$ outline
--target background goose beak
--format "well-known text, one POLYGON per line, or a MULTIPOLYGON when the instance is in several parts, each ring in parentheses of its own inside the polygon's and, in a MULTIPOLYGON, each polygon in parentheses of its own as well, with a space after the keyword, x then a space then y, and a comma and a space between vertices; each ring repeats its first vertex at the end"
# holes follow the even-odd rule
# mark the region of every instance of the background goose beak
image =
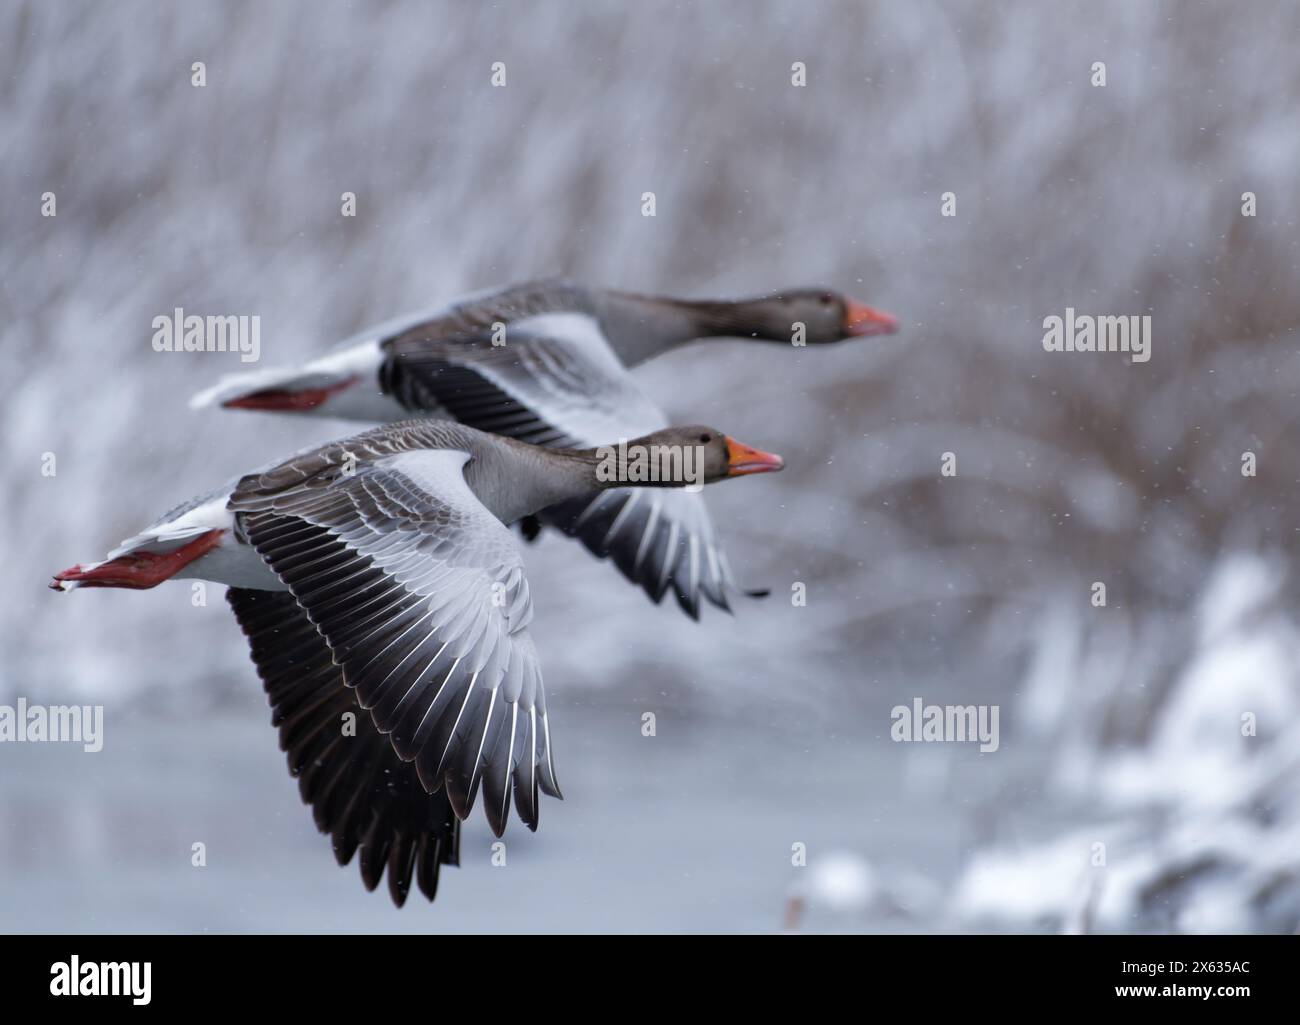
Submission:
POLYGON ((726 440, 728 449, 729 465, 728 476, 732 477, 750 474, 780 471, 784 465, 783 459, 778 455, 767 453, 740 443, 728 436, 726 440))
POLYGON ((866 336, 896 333, 900 325, 898 319, 892 315, 852 300, 846 300, 846 307, 844 328, 849 336, 866 336))

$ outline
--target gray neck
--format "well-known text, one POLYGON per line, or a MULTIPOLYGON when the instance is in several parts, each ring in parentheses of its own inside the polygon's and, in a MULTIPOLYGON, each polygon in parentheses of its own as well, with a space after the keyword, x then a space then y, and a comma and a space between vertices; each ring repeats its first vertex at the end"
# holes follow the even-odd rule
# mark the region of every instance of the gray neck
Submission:
MULTIPOLYGON (((625 453, 613 445, 617 470, 612 476, 598 471, 607 454, 598 449, 572 450, 541 448, 496 435, 481 435, 471 443, 471 459, 465 468, 466 481, 479 499, 498 519, 507 524, 562 502, 593 495, 601 490, 627 486, 628 467, 622 463, 625 453)), ((681 487, 681 481, 644 482, 638 486, 681 487)))
POLYGON ((503 523, 510 524, 523 517, 564 501, 593 494, 603 486, 596 480, 596 461, 582 453, 543 449, 499 436, 488 436, 472 445, 471 459, 465 468, 466 480, 479 499, 503 523))
POLYGON ((596 314, 611 346, 625 366, 634 366, 695 339, 713 336, 745 336, 753 330, 746 327, 745 303, 691 301, 610 291, 597 294, 593 299, 596 314))
MULTIPOLYGON (((756 313, 754 301, 693 301, 599 289, 560 280, 546 279, 525 283, 458 305, 446 319, 454 326, 477 330, 498 320, 509 321, 520 317, 553 312, 588 312, 598 320, 611 347, 625 366, 634 366, 695 339, 713 336, 743 337, 753 334, 756 313)), ((417 329, 427 334, 427 323, 417 329)))

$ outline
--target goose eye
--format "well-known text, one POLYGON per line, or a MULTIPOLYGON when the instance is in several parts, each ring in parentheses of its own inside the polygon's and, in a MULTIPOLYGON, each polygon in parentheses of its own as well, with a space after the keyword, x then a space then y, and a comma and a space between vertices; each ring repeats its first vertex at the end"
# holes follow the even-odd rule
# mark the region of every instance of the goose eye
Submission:
POLYGON ((707 434, 702 434, 699 439, 701 443, 707 444, 712 440, 711 435, 707 434))
POLYGON ((819 300, 823 305, 827 305, 831 304, 834 300, 834 298, 831 294, 827 293, 820 296, 819 300))

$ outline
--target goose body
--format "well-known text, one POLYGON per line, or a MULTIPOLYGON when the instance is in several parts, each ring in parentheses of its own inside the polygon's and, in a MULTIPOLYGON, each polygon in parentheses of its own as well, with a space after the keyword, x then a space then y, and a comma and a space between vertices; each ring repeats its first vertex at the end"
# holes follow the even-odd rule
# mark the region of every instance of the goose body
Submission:
MULTIPOLYGON (((609 452, 544 449, 446 420, 399 422, 306 451, 183 504, 100 561, 57 573, 52 587, 151 587, 167 579, 191 576, 229 585, 228 600, 249 642, 293 776, 343 865, 360 849, 362 878, 372 890, 387 870, 392 899, 402 905, 413 881, 432 900, 440 867, 457 861, 459 829, 482 789, 489 825, 501 836, 511 801, 530 830, 537 826, 539 792, 558 797, 540 663, 528 628, 533 608, 521 557, 507 524, 540 509, 606 488, 609 452)), ((780 468, 780 461, 707 428, 673 428, 639 439, 638 446, 697 446, 705 481, 780 468)))
MULTIPOLYGON (((634 295, 545 280, 472 296, 433 311, 395 320, 350 340, 334 353, 298 368, 229 377, 193 399, 194 404, 383 421, 414 415, 453 419, 483 430, 549 447, 584 448, 614 439, 637 437, 668 426, 664 411, 639 387, 627 368, 698 337, 750 337, 790 343, 794 324, 803 325, 809 343, 823 343, 849 336, 892 332, 898 325, 892 317, 827 291, 804 291, 735 302, 696 302, 634 295)), ((657 603, 671 589, 683 609, 696 618, 703 598, 725 609, 737 589, 702 496, 685 492, 640 493, 626 488, 540 510, 540 521, 580 540, 595 556, 612 559, 620 571, 657 603)))

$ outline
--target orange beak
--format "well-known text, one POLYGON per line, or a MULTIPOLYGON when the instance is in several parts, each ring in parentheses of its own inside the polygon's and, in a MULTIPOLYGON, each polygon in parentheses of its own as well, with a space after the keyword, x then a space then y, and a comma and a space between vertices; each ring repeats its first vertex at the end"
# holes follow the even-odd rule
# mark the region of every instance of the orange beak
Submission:
POLYGON ((728 436, 726 440, 728 449, 729 467, 727 476, 732 477, 758 473, 780 471, 784 465, 783 459, 777 455, 764 452, 742 444, 728 436))
POLYGON ((845 299, 846 308, 844 329, 849 336, 869 336, 896 333, 901 325, 896 317, 872 307, 845 299))

